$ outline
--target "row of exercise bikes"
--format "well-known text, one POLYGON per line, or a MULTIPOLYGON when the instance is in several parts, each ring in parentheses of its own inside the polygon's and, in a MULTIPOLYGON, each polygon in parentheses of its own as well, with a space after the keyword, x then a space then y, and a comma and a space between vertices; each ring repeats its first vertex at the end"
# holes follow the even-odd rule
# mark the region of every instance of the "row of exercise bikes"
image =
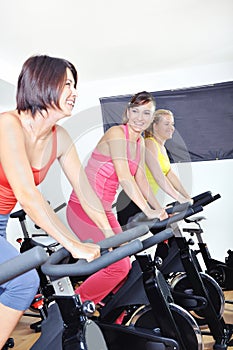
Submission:
MULTIPOLYGON (((226 349, 232 345, 233 325, 225 322, 223 315, 225 305, 224 290, 231 290, 233 286, 233 264, 232 251, 228 250, 228 257, 222 262, 211 258, 207 245, 203 241, 200 223, 204 216, 195 216, 201 213, 205 206, 220 198, 220 194, 214 195, 209 191, 193 197, 193 205, 171 203, 168 210, 169 218, 163 221, 147 219, 143 213, 137 213, 132 217, 128 217, 127 206, 118 213, 118 218, 124 230, 122 233, 99 242, 101 249, 101 257, 89 263, 82 259, 74 260, 67 251, 44 234, 29 235, 25 223, 26 215, 23 209, 11 214, 12 218, 18 218, 22 228, 21 255, 1 265, 0 272, 0 284, 36 266, 41 281, 39 292, 31 306, 38 309, 39 322, 30 326, 36 331, 40 331, 41 335, 31 348, 33 350, 122 350, 130 349, 139 350, 200 350, 204 348, 202 335, 211 336, 214 342, 213 349, 226 349), (124 285, 114 294, 108 295, 97 311, 92 301, 81 302, 79 296, 74 293, 74 286, 95 272, 127 256, 132 256, 132 268, 124 285), (182 230, 191 234, 192 239, 186 239, 178 224, 185 221, 188 225, 195 224, 194 228, 187 227, 182 230), (114 323, 124 310, 124 319, 121 325, 114 323), (192 249, 194 235, 196 234, 199 250, 192 249), (197 257, 201 254, 207 269, 202 268, 197 257)), ((13 346, 11 338, 3 349, 6 350, 13 346)), ((123 197, 120 193, 118 201, 123 197)))

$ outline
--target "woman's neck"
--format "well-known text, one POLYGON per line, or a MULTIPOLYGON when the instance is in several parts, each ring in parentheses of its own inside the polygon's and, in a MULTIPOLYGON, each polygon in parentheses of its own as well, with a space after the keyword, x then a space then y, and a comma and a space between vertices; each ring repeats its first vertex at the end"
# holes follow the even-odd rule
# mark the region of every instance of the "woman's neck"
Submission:
POLYGON ((136 142, 141 136, 142 132, 134 130, 127 122, 126 126, 128 129, 129 137, 131 141, 135 141, 136 142))
POLYGON ((48 116, 44 114, 38 113, 34 116, 29 112, 21 112, 19 117, 23 128, 26 132, 26 133, 31 139, 36 140, 42 140, 40 141, 47 139, 47 138, 51 132, 51 131, 54 124, 53 122, 52 124, 48 116))
POLYGON ((165 140, 159 136, 154 134, 153 133, 153 137, 161 147, 164 147, 165 143, 165 140))

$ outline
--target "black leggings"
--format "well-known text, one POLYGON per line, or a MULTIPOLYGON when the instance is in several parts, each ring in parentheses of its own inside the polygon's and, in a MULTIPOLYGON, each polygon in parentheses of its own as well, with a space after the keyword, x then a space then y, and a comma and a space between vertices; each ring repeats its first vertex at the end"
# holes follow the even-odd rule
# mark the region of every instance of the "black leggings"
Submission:
POLYGON ((117 218, 121 226, 124 227, 127 223, 130 217, 131 217, 140 212, 141 212, 141 209, 130 199, 126 193, 122 190, 118 196, 116 206, 117 214, 117 218))

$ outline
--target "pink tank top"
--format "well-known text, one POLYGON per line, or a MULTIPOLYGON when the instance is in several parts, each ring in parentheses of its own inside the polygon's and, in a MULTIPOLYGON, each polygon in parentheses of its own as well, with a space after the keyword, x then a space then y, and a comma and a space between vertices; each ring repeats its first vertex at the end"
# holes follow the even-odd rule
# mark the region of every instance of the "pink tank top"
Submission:
MULTIPOLYGON (((10 213, 12 209, 13 209, 17 202, 17 201, 8 181, 6 177, 1 164, 0 165, 0 214, 6 214, 10 213)), ((39 169, 38 169, 31 167, 33 173, 34 179, 36 185, 40 184, 44 179, 49 169, 54 161, 57 157, 57 140, 56 127, 54 126, 52 130, 53 134, 53 140, 51 156, 49 161, 43 168, 39 169)))
MULTIPOLYGON (((107 210, 111 210, 111 206, 115 198, 116 193, 119 186, 119 181, 115 170, 114 165, 110 156, 106 156, 102 154, 95 148, 89 160, 85 169, 88 179, 92 187, 100 199, 106 211, 107 210)), ((129 137, 128 124, 122 125, 124 130, 127 142, 127 155, 129 167, 132 176, 135 176, 140 160, 140 137, 137 141, 137 145, 136 156, 134 160, 130 158, 129 143, 129 137)), ((79 203, 76 195, 73 190, 71 194, 70 200, 79 203)))

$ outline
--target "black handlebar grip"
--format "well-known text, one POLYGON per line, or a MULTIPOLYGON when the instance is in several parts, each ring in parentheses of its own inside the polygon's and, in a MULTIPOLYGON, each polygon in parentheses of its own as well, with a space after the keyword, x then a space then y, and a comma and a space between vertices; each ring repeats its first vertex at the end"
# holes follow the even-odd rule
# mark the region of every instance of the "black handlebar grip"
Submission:
POLYGON ((170 228, 167 229, 156 234, 148 238, 143 241, 142 240, 143 248, 144 250, 154 246, 155 245, 166 240, 170 238, 174 235, 173 232, 174 231, 170 228))
POLYGON ((60 278, 66 276, 83 276, 90 275, 107 266, 128 256, 135 254, 143 248, 142 243, 138 240, 134 241, 126 244, 111 251, 107 253, 92 261, 88 263, 85 259, 81 259, 74 263, 70 264, 63 264, 59 265, 57 264, 70 254, 63 248, 55 252, 50 256, 46 262, 41 268, 43 273, 51 277, 56 278, 54 277, 60 278))
POLYGON ((142 236, 149 232, 149 228, 147 225, 143 224, 142 224, 138 226, 122 232, 111 237, 105 239, 97 243, 101 248, 106 249, 113 247, 113 248, 137 238, 142 236))
POLYGON ((139 213, 135 215, 127 225, 127 227, 133 227, 139 225, 143 222, 145 224, 150 228, 148 229, 154 229, 158 231, 160 231, 167 228, 168 227, 173 223, 180 221, 194 214, 203 210, 204 209, 200 206, 196 207, 189 207, 184 211, 174 215, 164 220, 160 221, 159 219, 155 219, 151 220, 146 217, 144 213, 139 213))
POLYGON ((204 197, 199 199, 198 200, 194 202, 193 207, 200 206, 205 206, 220 198, 221 198, 220 194, 218 194, 214 196, 210 195, 204 197))
MULTIPOLYGON (((194 202, 194 204, 200 200, 208 198, 210 198, 212 195, 211 191, 208 191, 204 192, 196 196, 192 197, 192 198, 194 202)), ((166 205, 169 206, 175 206, 179 205, 179 202, 175 201, 166 205)))
POLYGON ((10 280, 22 274, 43 264, 48 258, 48 256, 45 251, 42 247, 37 246, 1 264, 0 265, 0 284, 2 284, 9 280, 10 280))

